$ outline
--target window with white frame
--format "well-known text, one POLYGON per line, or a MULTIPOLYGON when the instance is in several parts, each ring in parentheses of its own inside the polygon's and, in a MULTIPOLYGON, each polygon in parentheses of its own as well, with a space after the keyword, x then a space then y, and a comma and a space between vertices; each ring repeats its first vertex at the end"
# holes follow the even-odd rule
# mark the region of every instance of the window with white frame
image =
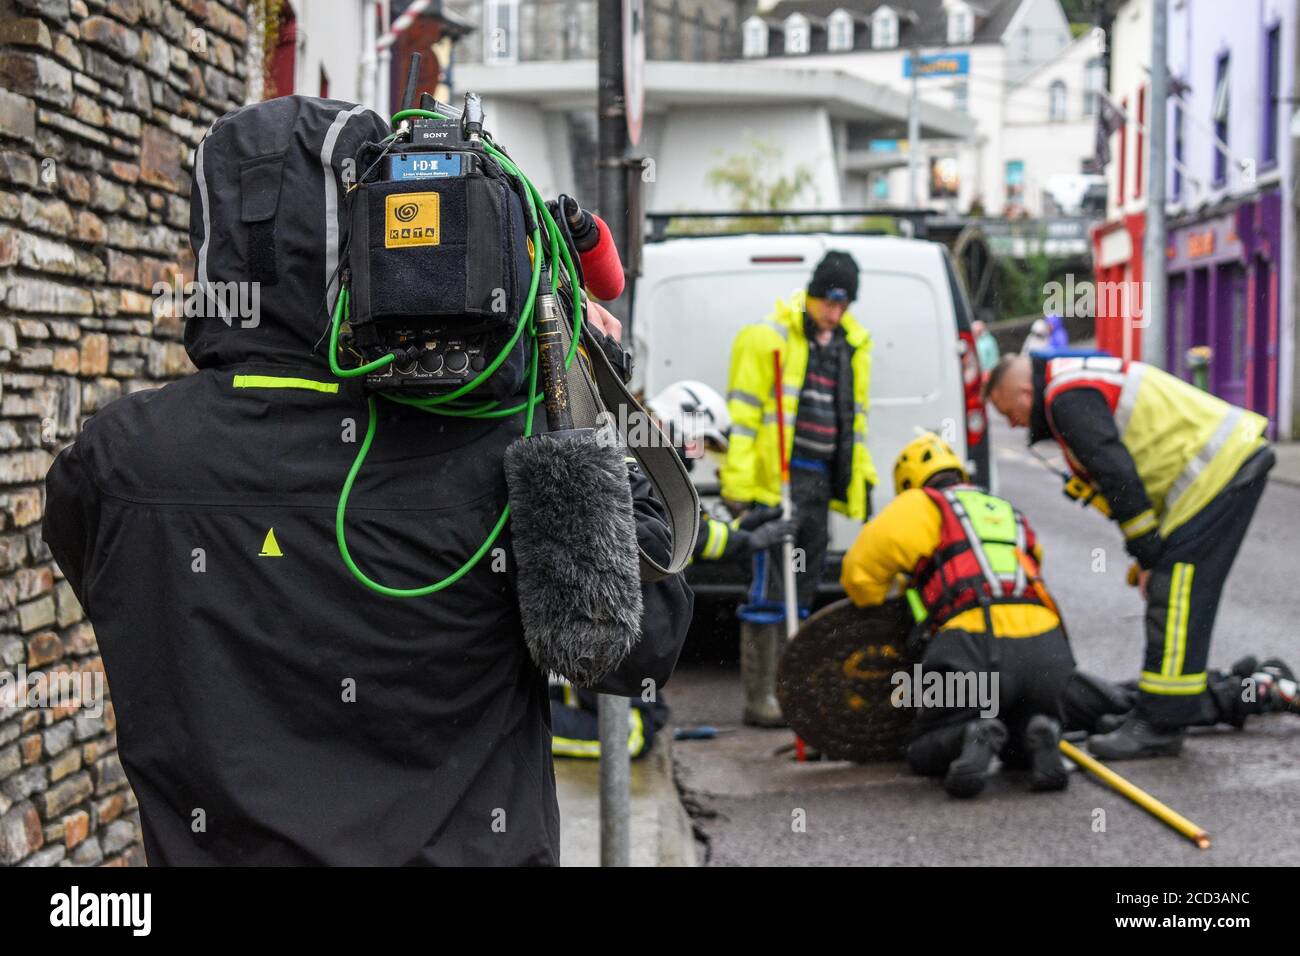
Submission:
POLYGON ((1066 119, 1067 103, 1067 95, 1066 84, 1058 79, 1051 83, 1049 89, 1049 119, 1053 122, 1062 122, 1066 119))
POLYGON ((828 19, 827 26, 829 51, 848 51, 854 49, 854 22, 851 14, 847 11, 841 9, 833 12, 828 19))
POLYGON ((752 16, 745 21, 743 29, 743 40, 742 55, 747 58, 758 57, 765 57, 768 53, 769 29, 765 20, 758 16, 752 16))
POLYGON ((485 0, 484 9, 484 63, 516 63, 518 58, 518 29, 519 15, 518 0, 485 0))
POLYGON ((969 91, 967 81, 961 80, 953 84, 952 89, 952 107, 954 111, 965 113, 969 112, 969 91))
POLYGON ((1212 110, 1212 115, 1214 134, 1213 151, 1213 182, 1217 185, 1226 181, 1227 161, 1224 149, 1220 144, 1227 145, 1229 133, 1230 91, 1230 58, 1228 52, 1219 55, 1216 65, 1216 74, 1212 110))
POLYGON ((1104 63, 1101 57, 1095 57, 1088 60, 1085 67, 1083 112, 1087 116, 1096 116, 1099 109, 1099 96, 1105 88, 1105 70, 1104 63))
POLYGON ((969 43, 973 40, 974 28, 974 15, 970 8, 964 5, 959 5, 954 7, 949 11, 947 21, 947 43, 952 44, 962 44, 969 43))
POLYGON ((810 49, 810 26, 808 20, 801 14, 796 13, 789 16, 784 23, 784 51, 788 54, 807 54, 810 49))
POLYGON ((882 6, 873 14, 871 27, 872 37, 872 48, 877 49, 888 49, 898 47, 898 16, 893 10, 886 6, 882 6))

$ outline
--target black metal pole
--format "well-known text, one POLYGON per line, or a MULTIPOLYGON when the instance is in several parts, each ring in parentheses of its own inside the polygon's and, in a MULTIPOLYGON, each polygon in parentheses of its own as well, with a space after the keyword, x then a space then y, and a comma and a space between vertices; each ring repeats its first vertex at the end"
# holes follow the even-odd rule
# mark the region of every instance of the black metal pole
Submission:
MULTIPOLYGON (((617 249, 622 253, 626 248, 626 180, 622 161, 628 144, 625 115, 622 0, 598 0, 598 83, 597 100, 599 212, 609 228, 617 249)), ((630 859, 630 767, 627 743, 629 720, 628 699, 601 694, 599 698, 598 724, 601 748, 600 768, 601 788, 601 830, 600 853, 602 866, 628 866, 630 859)), ((617 303, 613 303, 615 314, 621 313, 617 303)), ((627 301, 625 293, 618 302, 627 301)))
POLYGON ((599 211, 609 227, 616 246, 622 255, 626 249, 627 185, 623 159, 628 147, 624 95, 624 74, 621 0, 598 0, 598 93, 597 106, 599 211))

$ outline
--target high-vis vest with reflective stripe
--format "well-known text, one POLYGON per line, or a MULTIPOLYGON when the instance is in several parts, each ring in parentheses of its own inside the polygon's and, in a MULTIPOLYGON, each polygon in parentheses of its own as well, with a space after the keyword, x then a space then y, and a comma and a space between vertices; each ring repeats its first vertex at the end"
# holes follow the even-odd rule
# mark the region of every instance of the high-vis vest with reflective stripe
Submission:
MULTIPOLYGON (((783 377, 782 398, 787 459, 793 446, 795 417, 807 367, 808 343, 802 326, 807 292, 800 290, 785 301, 778 301, 769 318, 742 328, 733 345, 728 385, 728 410, 732 421, 727 458, 719 473, 722 497, 738 501, 753 501, 772 506, 780 505, 780 459, 778 455, 773 350, 781 352, 783 377)), ((877 477, 867 445, 871 337, 847 311, 840 322, 852 353, 854 419, 849 486, 846 500, 832 500, 831 508, 858 520, 865 520, 867 512, 867 484, 877 484, 877 477)))
POLYGON ((1013 603, 1044 604, 1025 565, 1038 577, 1033 554, 1037 542, 1025 518, 1007 501, 973 486, 958 485, 939 490, 924 488, 941 513, 940 542, 934 553, 920 563, 913 575, 914 586, 926 611, 926 622, 935 630, 963 611, 980 606, 1013 603))
MULTIPOLYGON (((1075 388, 1095 388, 1105 397, 1121 440, 1131 456, 1153 508, 1161 534, 1166 536, 1195 515, 1225 487, 1244 462, 1265 443, 1266 417, 1232 405, 1164 371, 1144 363, 1107 357, 1049 359, 1046 365, 1044 404, 1047 421, 1073 471, 1087 480, 1087 474, 1057 430, 1052 417, 1052 405, 1059 396, 1075 388)), ((1126 537, 1135 537, 1151 528, 1149 515, 1146 526, 1123 529, 1126 537)), ((1140 514, 1131 520, 1140 523, 1144 516, 1140 514)))

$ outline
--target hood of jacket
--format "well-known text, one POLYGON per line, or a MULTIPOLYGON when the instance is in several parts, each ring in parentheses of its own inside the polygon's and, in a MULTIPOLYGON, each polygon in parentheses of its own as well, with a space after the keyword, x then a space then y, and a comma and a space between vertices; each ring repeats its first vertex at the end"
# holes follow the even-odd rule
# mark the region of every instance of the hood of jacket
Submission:
POLYGON ((213 124, 195 152, 191 197, 190 239, 195 259, 195 288, 186 290, 184 344, 198 369, 251 362, 328 367, 325 349, 316 347, 326 329, 339 285, 335 273, 347 241, 347 185, 359 175, 357 155, 364 144, 382 139, 391 130, 379 115, 356 104, 304 96, 285 96, 231 111, 213 124))

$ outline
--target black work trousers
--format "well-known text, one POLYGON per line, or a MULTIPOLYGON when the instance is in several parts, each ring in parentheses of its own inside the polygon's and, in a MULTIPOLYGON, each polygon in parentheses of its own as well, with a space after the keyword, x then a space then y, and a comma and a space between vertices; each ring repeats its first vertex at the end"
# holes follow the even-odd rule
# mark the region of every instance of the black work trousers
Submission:
MULTIPOLYGON (((829 508, 832 495, 829 472, 791 467, 791 497, 797 528, 794 546, 798 550, 795 555, 795 586, 801 614, 811 609, 815 600, 829 544, 829 508)), ((784 601, 782 545, 778 544, 767 550, 764 565, 766 600, 784 601)))
MULTIPOLYGON (((905 752, 913 772, 929 776, 943 775, 962 749, 964 726, 971 720, 997 718, 1008 727, 1009 740, 1001 755, 1008 766, 1023 766, 1026 761, 1022 737, 1029 720, 1038 713, 1061 719, 1066 688, 1075 672, 1075 662, 1064 632, 1059 627, 1031 637, 1008 638, 956 629, 942 630, 929 640, 921 662, 922 677, 929 674, 962 676, 975 674, 975 686, 987 689, 990 706, 982 712, 979 706, 919 706, 912 739, 905 752)), ((945 687, 958 686, 945 678, 945 687)))
POLYGON ((1267 483, 1267 473, 1275 462, 1273 451, 1267 447, 1242 466, 1236 478, 1202 510, 1170 535, 1148 581, 1148 603, 1145 620, 1146 641, 1142 671, 1138 683, 1137 716, 1154 723, 1169 726, 1196 724, 1210 708, 1202 698, 1207 694, 1207 667, 1212 631, 1224 585, 1267 483))

